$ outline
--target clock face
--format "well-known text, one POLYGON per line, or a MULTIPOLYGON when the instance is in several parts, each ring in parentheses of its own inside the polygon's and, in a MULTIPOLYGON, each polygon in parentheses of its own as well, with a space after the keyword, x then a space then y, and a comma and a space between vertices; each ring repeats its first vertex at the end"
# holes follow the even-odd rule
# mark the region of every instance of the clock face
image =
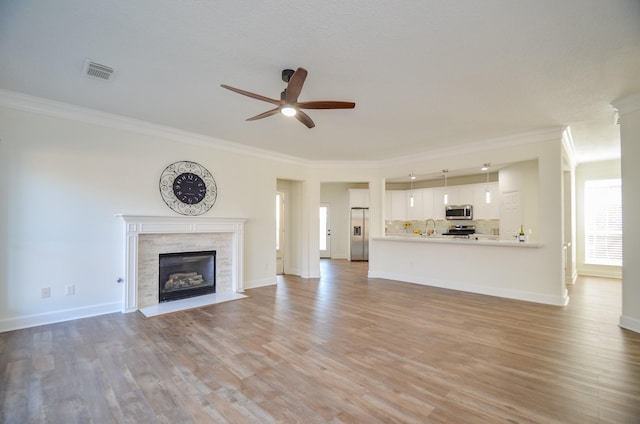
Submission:
POLYGON ((181 174, 173 180, 173 192, 177 199, 186 204, 196 204, 200 202, 205 198, 206 192, 206 186, 202 178, 197 175, 190 172, 186 172, 181 174))
POLYGON ((183 215, 200 215, 206 212, 212 207, 216 200, 217 196, 217 187, 214 179, 207 169, 198 163, 187 161, 180 161, 167 166, 161 175, 159 185, 161 195, 166 204, 173 210, 183 215))

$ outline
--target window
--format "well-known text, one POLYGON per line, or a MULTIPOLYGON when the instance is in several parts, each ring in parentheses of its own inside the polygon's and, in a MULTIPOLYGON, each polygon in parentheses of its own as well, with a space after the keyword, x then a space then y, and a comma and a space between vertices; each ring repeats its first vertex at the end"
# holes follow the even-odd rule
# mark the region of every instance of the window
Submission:
POLYGON ((599 265, 622 266, 622 216, 621 193, 621 179, 611 179, 609 180, 593 180, 585 182, 585 263, 599 265))

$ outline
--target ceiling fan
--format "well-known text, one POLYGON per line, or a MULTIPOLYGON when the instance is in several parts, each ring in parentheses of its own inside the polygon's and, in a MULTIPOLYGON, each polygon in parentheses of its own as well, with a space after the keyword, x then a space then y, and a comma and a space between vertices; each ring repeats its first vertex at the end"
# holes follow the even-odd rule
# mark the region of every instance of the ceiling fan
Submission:
POLYGON ((304 68, 299 67, 295 72, 291 69, 286 69, 282 71, 282 80, 288 84, 285 90, 281 93, 280 100, 274 99, 226 85, 221 83, 221 87, 249 97, 274 104, 275 108, 262 113, 245 120, 251 121, 260 119, 274 115, 279 112, 286 116, 293 116, 309 128, 313 128, 315 125, 311 118, 304 112, 300 109, 351 109, 355 107, 355 102, 337 101, 314 101, 298 102, 298 96, 299 96, 308 73, 304 68))

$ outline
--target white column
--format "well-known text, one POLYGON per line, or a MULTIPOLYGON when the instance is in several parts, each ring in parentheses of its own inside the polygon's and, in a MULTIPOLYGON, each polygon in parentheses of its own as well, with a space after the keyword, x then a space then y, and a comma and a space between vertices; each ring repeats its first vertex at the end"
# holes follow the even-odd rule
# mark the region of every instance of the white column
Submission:
POLYGON ((640 333, 640 263, 637 259, 640 248, 640 222, 635 215, 636 211, 640 210, 640 167, 637 162, 640 157, 640 93, 635 94, 613 102, 613 106, 618 110, 620 119, 621 153, 622 195, 623 215, 623 228, 622 311, 619 326, 640 333))

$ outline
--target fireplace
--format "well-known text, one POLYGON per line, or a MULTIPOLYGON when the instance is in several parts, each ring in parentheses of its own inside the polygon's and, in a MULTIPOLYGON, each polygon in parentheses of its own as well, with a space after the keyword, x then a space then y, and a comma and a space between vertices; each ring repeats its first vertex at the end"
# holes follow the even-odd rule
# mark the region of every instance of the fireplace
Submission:
POLYGON ((245 219, 239 218, 188 217, 178 216, 165 217, 155 216, 117 215, 124 221, 125 275, 124 282, 123 312, 133 312, 139 310, 147 317, 192 307, 197 307, 247 297, 243 295, 243 239, 245 219), (215 293, 176 301, 159 303, 159 257, 161 253, 216 251, 215 280, 215 293))
POLYGON ((216 251, 208 251, 168 253, 159 255, 159 301, 164 302, 198 296, 215 293, 216 283, 216 251))

